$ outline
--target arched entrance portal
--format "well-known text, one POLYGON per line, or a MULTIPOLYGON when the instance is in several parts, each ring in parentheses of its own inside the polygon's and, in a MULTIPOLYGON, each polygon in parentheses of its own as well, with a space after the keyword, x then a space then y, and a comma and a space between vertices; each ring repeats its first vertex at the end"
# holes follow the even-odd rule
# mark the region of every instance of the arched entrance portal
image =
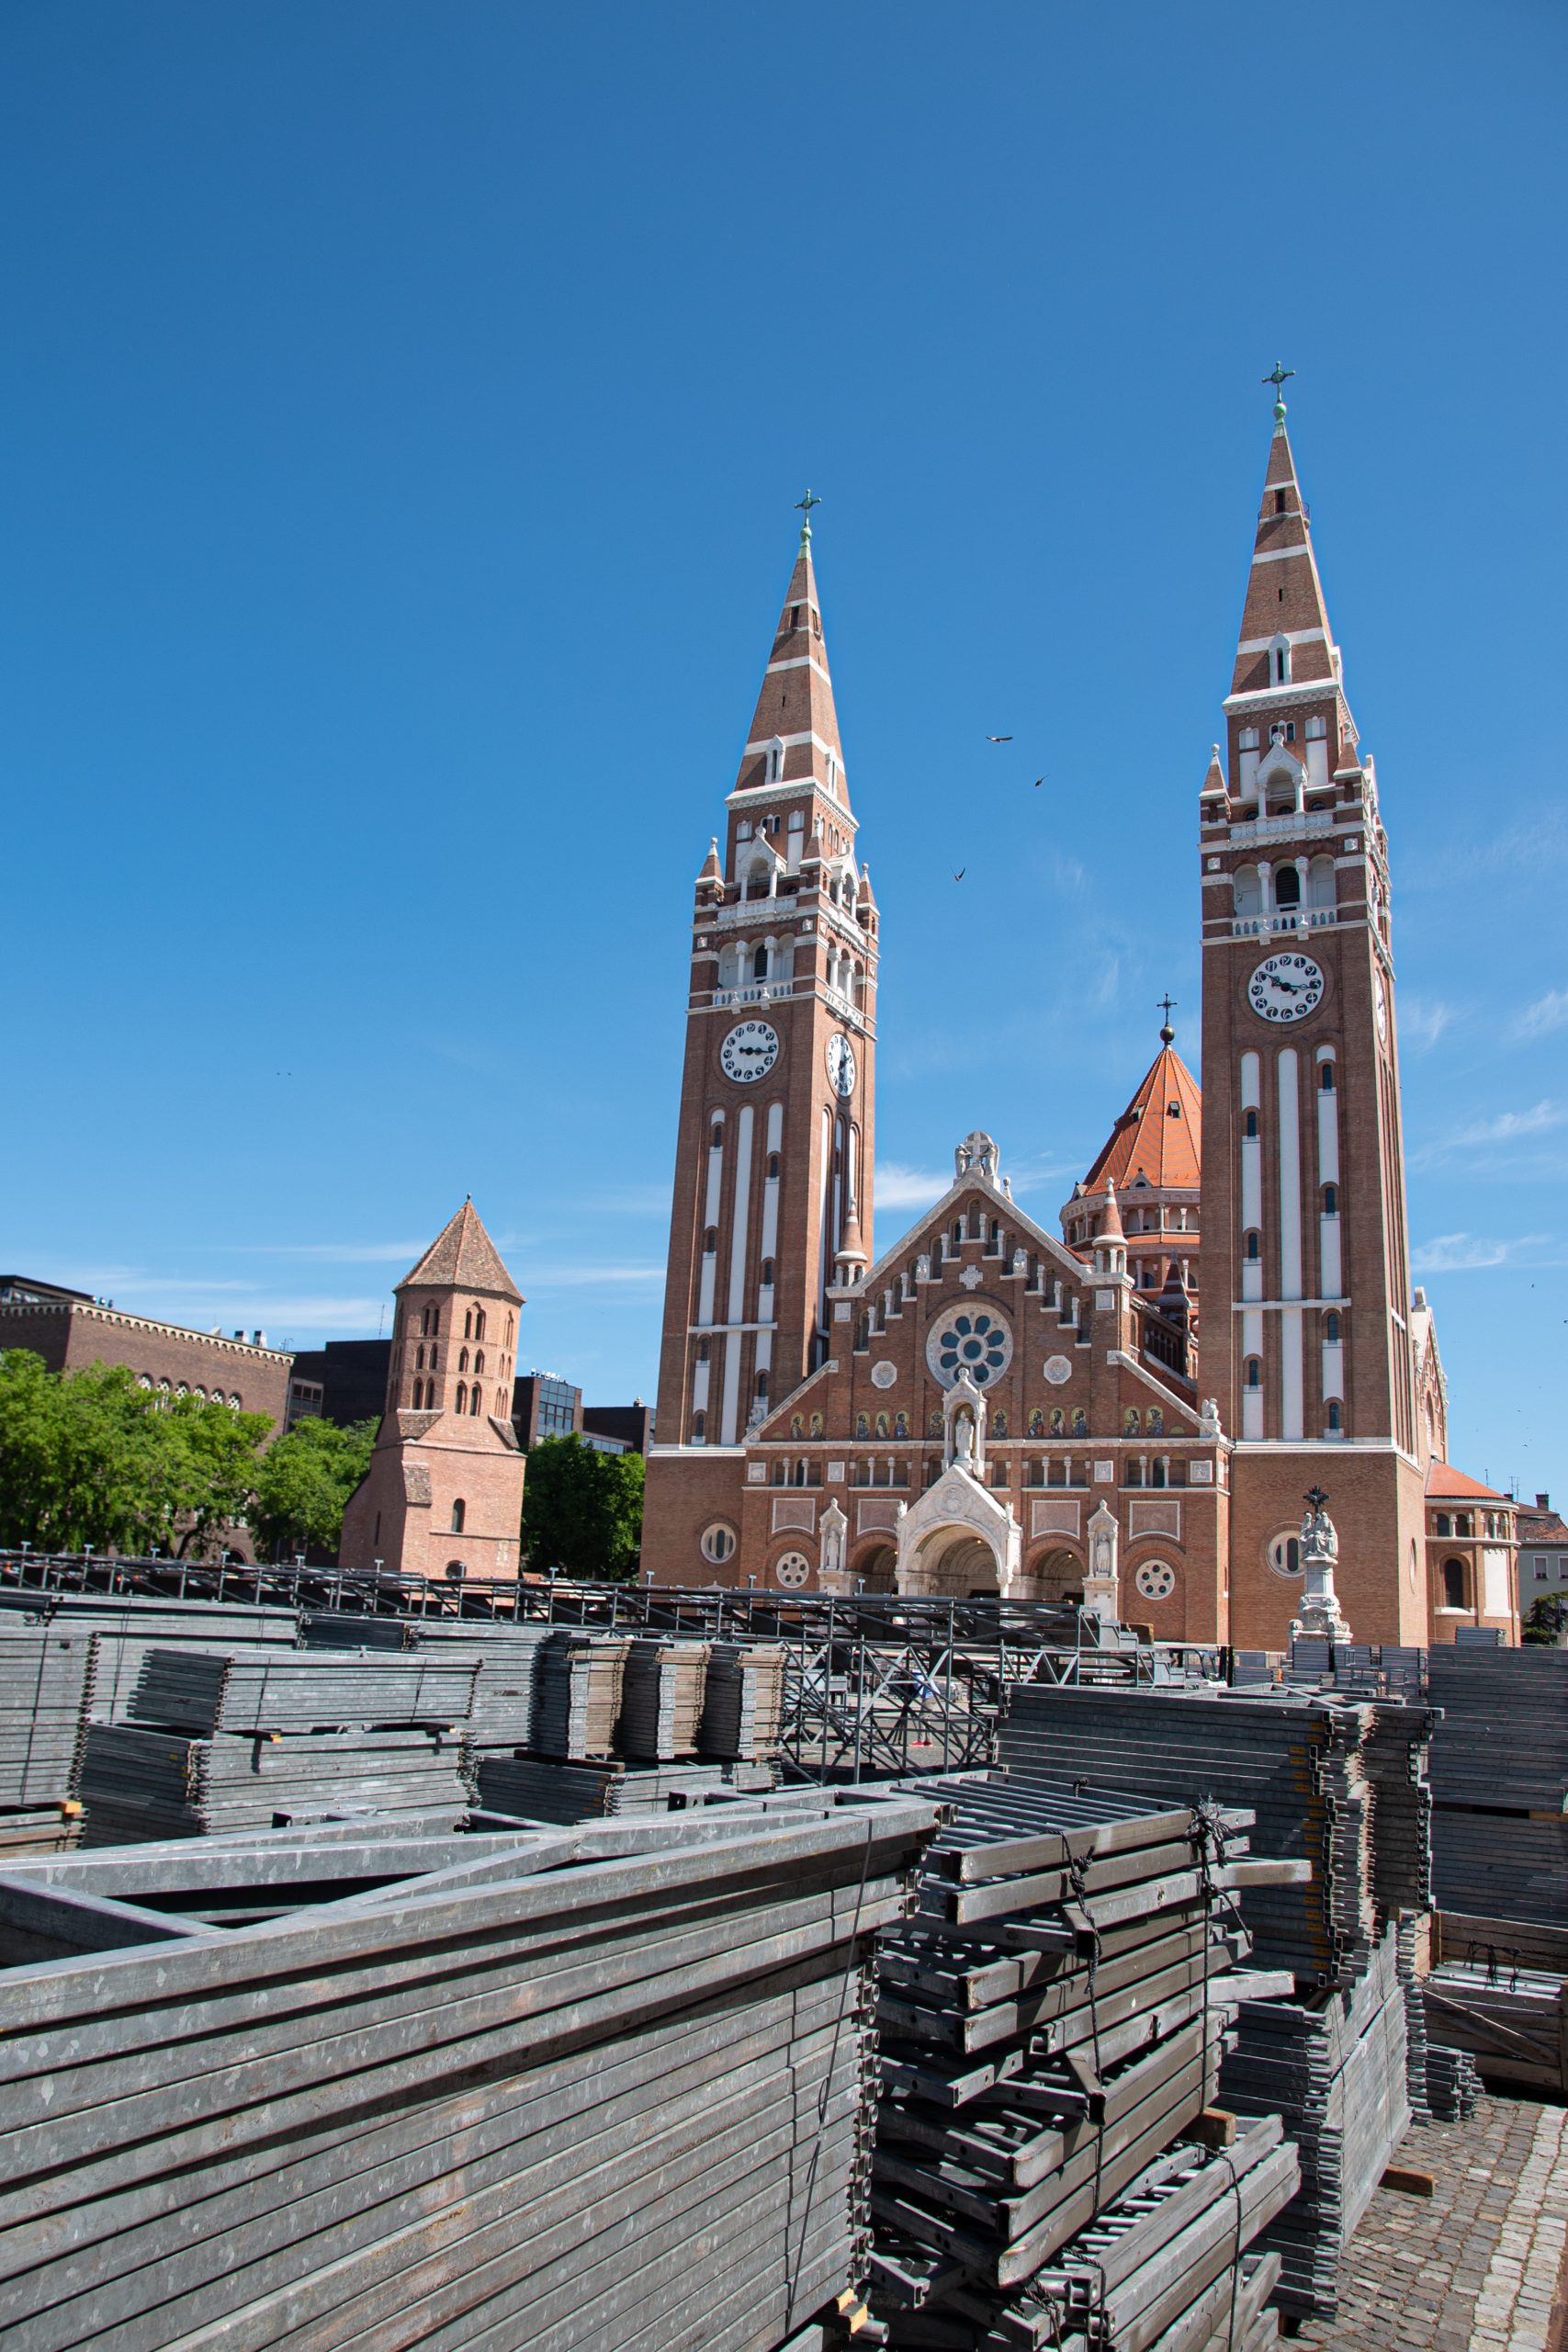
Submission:
POLYGON ((1026 1574, 1025 1590, 1029 1598, 1050 1603, 1063 1602, 1070 1599, 1082 1599, 1084 1566, 1075 1553, 1066 1548, 1058 1548, 1053 1551, 1043 1551, 1030 1562, 1026 1574))
POLYGON ((896 1589, 897 1552, 891 1542, 882 1541, 866 1547, 853 1562, 852 1587, 859 1583, 866 1592, 892 1593, 896 1589))
POLYGON ((944 1598, 966 1598, 976 1594, 991 1595, 999 1591, 997 1560, 991 1547, 984 1539, 964 1529, 938 1529, 919 1549, 920 1590, 944 1598))

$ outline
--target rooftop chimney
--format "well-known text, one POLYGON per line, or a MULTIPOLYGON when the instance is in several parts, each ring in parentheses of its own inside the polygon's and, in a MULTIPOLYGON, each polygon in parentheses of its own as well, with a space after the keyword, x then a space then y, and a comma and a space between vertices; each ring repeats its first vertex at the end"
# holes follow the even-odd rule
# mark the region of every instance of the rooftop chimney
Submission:
POLYGON ((1536 1508, 1544 1512, 1550 1509, 1550 1498, 1547 1492, 1538 1492, 1536 1496, 1536 1508))

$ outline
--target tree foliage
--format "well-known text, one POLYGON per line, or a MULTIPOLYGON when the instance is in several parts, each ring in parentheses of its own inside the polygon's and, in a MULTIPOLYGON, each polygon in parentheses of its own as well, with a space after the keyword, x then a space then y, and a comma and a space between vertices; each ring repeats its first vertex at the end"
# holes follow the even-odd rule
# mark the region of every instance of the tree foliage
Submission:
POLYGON ((1526 1612, 1521 1629, 1521 1640, 1524 1645, 1555 1645, 1564 1627, 1568 1625, 1568 1596, 1544 1595, 1534 1600, 1526 1612))
POLYGON ((249 1515, 260 1552, 270 1557, 314 1552, 336 1557, 345 1505, 367 1471, 378 1425, 374 1419, 345 1426, 313 1418, 301 1420, 281 1436, 256 1465, 254 1498, 249 1515))
POLYGON ((586 1444, 578 1433, 544 1440, 528 1453, 522 1524, 522 1550, 526 1562, 536 1573, 554 1567, 571 1577, 596 1579, 628 1579, 636 1575, 640 1542, 645 1464, 639 1453, 607 1453, 586 1444))
POLYGON ((0 1543, 51 1551, 115 1548, 129 1551, 202 1549, 218 1527, 243 1515, 256 1476, 258 1449, 272 1425, 266 1415, 238 1413, 220 1403, 145 1390, 128 1368, 96 1364, 62 1374, 50 1374, 39 1356, 14 1349, 0 1355, 0 1543))

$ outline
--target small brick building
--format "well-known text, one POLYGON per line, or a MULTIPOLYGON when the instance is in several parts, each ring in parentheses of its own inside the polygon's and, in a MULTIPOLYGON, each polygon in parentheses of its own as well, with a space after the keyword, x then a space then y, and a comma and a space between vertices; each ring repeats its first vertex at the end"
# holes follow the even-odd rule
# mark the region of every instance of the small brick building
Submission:
MULTIPOLYGON (((17 1297, 0 1304, 0 1351, 20 1348, 39 1355, 51 1373, 75 1372, 95 1363, 130 1368, 142 1388, 225 1403, 235 1409, 265 1414, 279 1431, 285 1424, 292 1355, 265 1346, 263 1334, 206 1332, 118 1310, 78 1295, 62 1293, 54 1296, 17 1297)), ((52 1286, 35 1284, 35 1295, 52 1286)))
POLYGON ((344 1568, 383 1567, 395 1574, 436 1576, 466 1569, 478 1576, 513 1576, 518 1565, 525 1463, 510 1417, 520 1294, 469 1199, 397 1288, 384 1412, 369 1470, 345 1511, 339 1557, 344 1568))

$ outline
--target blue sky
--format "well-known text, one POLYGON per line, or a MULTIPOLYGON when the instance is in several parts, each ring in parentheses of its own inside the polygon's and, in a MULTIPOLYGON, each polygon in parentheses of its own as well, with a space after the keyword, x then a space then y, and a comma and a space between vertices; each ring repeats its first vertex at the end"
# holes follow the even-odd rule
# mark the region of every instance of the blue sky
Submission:
POLYGON ((4 679, 8 1007, 0 1258, 160 1315, 309 1341, 375 1331, 389 1285, 470 1188, 529 1299, 523 1352, 609 1398, 653 1390, 692 881, 732 778, 809 484, 848 773, 883 912, 878 1237, 885 1246, 936 1185, 956 1136, 987 1125, 1029 1208, 1050 1220, 1152 1054, 1163 991, 1197 1059, 1195 799, 1227 681, 1269 432, 1262 373, 1280 355, 1331 610, 1393 842, 1415 1261, 1437 1306, 1460 1460, 1475 1473, 1561 1489, 1568 1101, 1562 679, 1563 12, 1554 0, 1320 6, 844 7, 796 18, 751 6, 544 6, 402 0, 74 0, 0 16, 4 679))

